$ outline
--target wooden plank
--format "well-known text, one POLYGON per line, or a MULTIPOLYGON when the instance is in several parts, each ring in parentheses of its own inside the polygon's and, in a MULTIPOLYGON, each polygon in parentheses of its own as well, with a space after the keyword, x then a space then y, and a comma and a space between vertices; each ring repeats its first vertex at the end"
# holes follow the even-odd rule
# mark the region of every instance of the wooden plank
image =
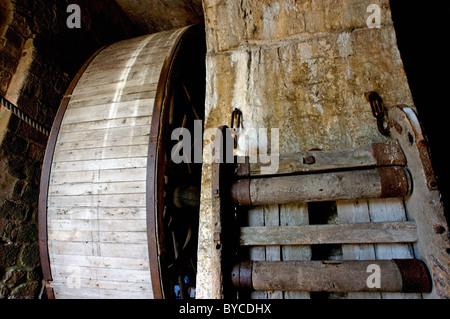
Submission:
MULTIPOLYGON (((71 103, 82 103, 83 105, 72 109, 72 113, 77 110, 92 106, 92 107, 104 105, 111 105, 115 108, 117 104, 125 102, 134 102, 137 104, 139 100, 154 99, 157 91, 147 90, 148 91, 126 94, 122 94, 118 91, 117 94, 108 94, 93 96, 86 95, 84 96, 80 96, 71 100, 71 103)), ((100 120, 108 117, 103 118, 97 115, 97 118, 89 119, 84 118, 79 122, 85 121, 89 121, 100 120)), ((73 119, 71 119, 70 123, 74 123, 78 122, 76 117, 73 119)), ((125 114, 120 114, 120 117, 124 118, 127 117, 132 117, 125 114)), ((64 119, 64 123, 68 123, 69 119, 64 119)), ((153 111, 153 106, 150 106, 150 112, 153 111)), ((119 119, 119 116, 115 117, 119 119)), ((144 114, 147 115, 152 115, 150 114, 144 114)))
POLYGON ((137 55, 128 57, 120 58, 114 58, 110 61, 99 61, 92 64, 88 70, 88 74, 92 74, 108 72, 114 72, 119 74, 125 72, 129 69, 135 66, 139 66, 143 69, 151 69, 158 68, 164 61, 167 52, 163 52, 161 53, 148 53, 144 55, 137 55))
MULTIPOLYGON (((384 222, 389 221, 402 222, 407 220, 403 200, 399 199, 381 199, 377 200, 370 200, 369 203, 370 213, 371 219, 375 222, 384 222)), ((412 247, 408 244, 378 244, 374 246, 377 259, 403 259, 414 258, 412 247)), ((421 299, 421 294, 386 293, 382 293, 382 299, 421 299)))
MULTIPOLYGON (((116 128, 123 127, 130 127, 150 125, 152 117, 150 116, 143 116, 141 117, 128 118, 120 119, 116 119, 108 120, 110 119, 88 122, 77 123, 67 124, 63 124, 60 130, 66 133, 71 132, 76 132, 90 130, 95 130, 116 128)), ((153 100, 146 100, 145 104, 146 103, 149 105, 153 105, 153 100)))
MULTIPOLYGON (((106 231, 86 230, 71 229, 67 230, 48 230, 48 236, 49 240, 62 241, 80 242, 93 241, 99 241, 105 243, 122 243, 126 244, 143 243, 147 243, 148 241, 146 232, 130 231, 106 231)), ((53 225, 55 221, 51 221, 53 225)))
POLYGON ((74 91, 71 96, 71 100, 76 101, 86 100, 90 100, 89 97, 93 99, 101 97, 117 97, 122 95, 126 95, 146 92, 151 91, 156 92, 157 88, 157 84, 151 84, 145 81, 145 78, 137 80, 133 80, 129 82, 125 81, 110 85, 103 85, 98 87, 94 86, 82 88, 74 91))
POLYGON ((77 161, 54 163, 52 165, 52 171, 55 172, 78 172, 76 171, 84 172, 93 170, 96 171, 103 169, 108 170, 119 169, 143 168, 147 167, 147 157, 137 157, 135 158, 119 158, 99 160, 85 161, 77 161))
MULTIPOLYGON (((104 268, 88 267, 79 267, 79 274, 81 279, 100 278, 104 281, 109 281, 131 283, 149 283, 150 279, 150 272, 147 270, 139 270, 104 268)), ((66 278, 73 275, 73 266, 63 266, 52 264, 52 269, 56 275, 57 273, 59 277, 66 278)))
MULTIPOLYGON (((312 151, 281 155, 279 158, 279 167, 276 174, 287 174, 324 171, 357 168, 377 167, 384 166, 406 166, 406 160, 401 148, 396 141, 382 143, 377 143, 358 148, 352 149, 325 151, 312 151)), ((263 175, 260 169, 266 165, 259 163, 249 163, 250 176, 259 176, 263 175)), ((244 162, 241 158, 240 162, 244 162)))
POLYGON ((130 118, 144 116, 152 116, 153 105, 148 105, 145 103, 139 103, 138 100, 150 100, 155 98, 155 92, 150 91, 142 93, 138 93, 128 96, 129 98, 115 101, 115 97, 111 96, 99 99, 99 103, 91 106, 88 104, 82 107, 70 109, 67 110, 62 125, 66 124, 99 121, 109 119, 130 118))
POLYGON ((89 66, 90 72, 102 72, 103 68, 106 67, 116 66, 121 67, 129 67, 135 65, 139 65, 143 68, 148 66, 152 64, 159 65, 164 61, 168 52, 168 49, 158 49, 154 52, 147 51, 135 52, 132 51, 128 54, 119 53, 109 56, 107 60, 97 59, 89 66))
POLYGON ((63 208, 53 207, 48 207, 48 219, 51 220, 63 219, 66 220, 84 220, 88 219, 109 220, 146 220, 146 208, 140 207, 122 207, 116 208, 97 207, 93 208, 79 207, 67 207, 63 208))
POLYGON ((54 220, 51 220, 51 224, 48 225, 48 231, 78 231, 101 232, 146 232, 146 220, 96 220, 98 219, 90 220, 65 220, 58 219, 54 220))
POLYGON ((146 207, 146 196, 143 194, 126 194, 124 195, 102 195, 80 196, 49 196, 48 201, 49 206, 58 207, 146 207))
POLYGON ((152 42, 154 41, 154 38, 159 34, 155 33, 154 34, 146 35, 120 41, 112 44, 105 49, 106 51, 105 56, 107 53, 107 56, 112 53, 118 51, 118 52, 127 51, 125 48, 130 47, 131 50, 135 50, 142 42, 147 40, 151 41, 147 39, 153 39, 152 42))
POLYGON ((102 84, 106 84, 111 83, 115 81, 117 82, 136 79, 142 77, 145 79, 145 83, 154 84, 158 83, 161 69, 155 68, 149 68, 145 70, 145 75, 143 75, 142 68, 139 68, 139 66, 133 66, 125 71, 121 70, 113 69, 107 70, 103 70, 103 72, 92 72, 89 76, 83 77, 80 81, 82 86, 88 86, 93 83, 102 84))
MULTIPOLYGON (((88 100, 82 100, 78 101, 70 100, 69 110, 77 110, 77 109, 89 107, 93 109, 98 108, 106 108, 112 104, 119 107, 136 106, 147 106, 152 109, 154 105, 154 97, 149 98, 145 99, 127 99, 121 100, 120 96, 116 96, 113 92, 110 99, 105 101, 105 97, 93 97, 88 100)), ((79 124, 75 122, 74 124, 79 124)))
MULTIPOLYGON (((351 200, 349 201, 338 201, 336 204, 338 217, 340 223, 365 223, 370 222, 369 209, 367 200, 351 200)), ((342 245, 342 256, 343 260, 376 260, 374 244, 356 244, 354 245, 342 245)), ((347 292, 347 299, 380 299, 382 295, 378 292, 368 293, 358 292, 347 292)))
MULTIPOLYGON (((295 203, 297 204, 280 205, 280 226, 296 226, 307 225, 309 224, 308 209, 308 205, 305 203, 295 203)), ((282 254, 282 261, 303 260, 311 260, 312 254, 311 247, 307 246, 281 246, 282 254)), ((285 291, 283 294, 284 299, 309 299, 311 295, 307 292, 289 291, 285 291)))
POLYGON ((153 294, 150 292, 145 293, 138 291, 138 292, 107 289, 89 288, 84 287, 80 287, 80 289, 68 289, 63 285, 59 286, 55 285, 54 292, 55 290, 55 299, 87 299, 85 298, 93 299, 153 299, 153 294))
POLYGON ((110 92, 114 95, 118 90, 122 90, 126 88, 134 88, 139 87, 156 90, 158 84, 150 82, 151 78, 138 77, 131 79, 130 77, 122 78, 123 79, 114 77, 108 83, 104 83, 96 81, 87 82, 83 83, 79 83, 76 88, 72 94, 72 97, 81 96, 81 95, 90 94, 92 95, 93 93, 98 94, 102 92, 110 92))
POLYGON ((62 266, 66 266, 81 267, 87 265, 100 268, 106 267, 115 268, 113 269, 148 270, 149 268, 149 263, 148 259, 140 258, 133 258, 111 257, 87 256, 66 255, 54 254, 52 256, 52 261, 56 264, 62 266))
POLYGON ((159 61, 154 60, 154 61, 150 60, 142 61, 140 65, 137 62, 138 56, 133 57, 129 58, 121 59, 116 63, 105 64, 100 61, 93 65, 85 72, 87 76, 98 73, 109 72, 115 72, 119 74, 126 71, 131 68, 139 66, 141 69, 146 68, 153 68, 161 66, 161 61, 163 57, 157 55, 155 56, 159 56, 159 61))
POLYGON ((62 279, 51 283, 51 287, 56 287, 62 291, 67 289, 67 293, 71 292, 74 293, 83 294, 84 289, 96 289, 101 295, 97 298, 103 299, 101 294, 109 292, 107 290, 118 291, 122 291, 122 293, 126 295, 131 292, 133 295, 144 296, 151 294, 152 289, 150 284, 134 283, 128 283, 124 284, 123 282, 105 281, 100 279, 94 278, 91 279, 81 278, 78 283, 81 286, 78 289, 75 287, 71 289, 67 286, 67 280, 62 279))
POLYGON ((129 47, 127 48, 119 46, 118 47, 112 46, 106 48, 104 53, 108 57, 105 59, 98 59, 95 61, 96 65, 104 64, 110 61, 116 61, 122 59, 127 60, 136 59, 138 64, 140 59, 150 60, 155 57, 159 57, 161 56, 165 57, 171 46, 164 46, 160 47, 154 45, 153 41, 150 43, 144 44, 145 48, 142 50, 139 49, 142 48, 142 42, 139 46, 129 47))
MULTIPOLYGON (((174 42, 165 43, 161 43, 154 37, 149 37, 144 39, 137 38, 138 42, 136 39, 130 39, 125 42, 121 42, 115 43, 106 48, 104 54, 106 56, 96 60, 103 61, 108 61, 108 58, 115 59, 122 56, 129 58, 137 57, 144 54, 158 54, 166 52, 170 49, 174 42), (134 41, 129 43, 128 41, 134 41)), ((158 34, 153 34, 150 36, 157 35, 158 34)))
POLYGON ((50 185, 49 190, 49 194, 53 196, 76 196, 99 195, 127 194, 140 194, 146 192, 146 181, 140 181, 136 182, 131 182, 109 183, 78 183, 74 184, 54 185, 50 185))
POLYGON ((65 142, 57 142, 58 151, 71 150, 78 150, 91 149, 101 147, 121 146, 136 145, 148 145, 149 137, 148 135, 143 135, 141 136, 132 136, 113 138, 109 138, 106 140, 100 140, 102 139, 88 141, 86 140, 81 141, 65 142))
POLYGON ((413 242, 417 242, 417 234, 415 222, 388 222, 384 223, 368 223, 325 225, 294 226, 272 227, 241 227, 241 245, 245 246, 250 245, 304 245, 327 244, 356 244, 413 242))
POLYGON ((127 146, 123 146, 100 148, 96 149, 80 150, 67 150, 59 151, 55 154, 53 163, 93 160, 111 159, 120 158, 124 158, 143 157, 148 154, 148 145, 129 145, 127 146))
POLYGON ((129 168, 125 169, 121 168, 122 169, 114 169, 98 171, 69 172, 52 172, 50 181, 50 185, 57 185, 77 183, 88 183, 90 182, 95 183, 118 182, 141 181, 145 181, 147 169, 145 168, 129 168))
MULTIPOLYGON (((142 79, 138 80, 134 80, 129 82, 125 81, 117 83, 111 85, 107 85, 87 87, 82 89, 81 88, 72 94, 71 100, 77 101, 84 100, 89 100, 84 97, 91 97, 92 100, 99 97, 110 96, 114 97, 115 96, 125 95, 152 91, 156 92, 157 84, 151 84, 147 83, 142 79)), ((71 109, 70 104, 68 109, 71 109)))
POLYGON ((148 244, 134 244, 89 242, 88 243, 84 242, 49 241, 49 245, 51 254, 60 254, 82 256, 92 256, 113 257, 136 258, 143 258, 144 256, 148 256, 148 244))
POLYGON ((162 43, 158 37, 160 33, 153 33, 153 34, 118 42, 113 44, 107 48, 105 53, 108 57, 111 56, 113 57, 123 55, 121 54, 137 55, 136 51, 140 50, 144 46, 143 52, 153 52, 155 53, 160 51, 169 50, 173 44, 173 42, 166 43, 162 43), (127 42, 131 40, 133 42, 127 42))
MULTIPOLYGON (((265 224, 264 213, 261 207, 250 207, 248 211, 248 226, 264 226, 265 224)), ((266 248, 263 246, 253 246, 249 248, 249 256, 250 260, 261 261, 266 260, 266 248)), ((267 291, 251 291, 251 299, 267 299, 267 291)))
MULTIPOLYGON (((115 139, 127 137, 148 136, 150 131, 150 127, 146 125, 130 127, 120 127, 105 129, 92 130, 76 132, 61 132, 60 136, 58 139, 58 143, 62 143, 80 141, 86 140, 84 141, 102 140, 104 141, 109 138, 115 139)), ((60 151, 58 149, 56 152, 60 151)), ((129 141, 132 142, 132 139, 129 141)))
MULTIPOLYGON (((267 227, 279 228, 280 224, 280 214, 279 207, 276 203, 275 205, 268 205, 262 207, 264 214, 265 225, 264 229, 267 227)), ((270 246, 266 246, 266 261, 281 261, 281 247, 278 245, 272 245, 270 246)), ((268 299, 283 299, 283 291, 267 291, 267 295, 268 299)))

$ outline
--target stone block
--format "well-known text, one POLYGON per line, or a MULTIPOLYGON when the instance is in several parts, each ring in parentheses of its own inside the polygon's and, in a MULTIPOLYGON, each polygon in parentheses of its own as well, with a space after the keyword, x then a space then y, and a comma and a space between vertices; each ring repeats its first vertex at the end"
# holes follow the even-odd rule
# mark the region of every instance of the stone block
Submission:
POLYGON ((28 142, 24 139, 13 134, 9 132, 7 132, 1 145, 1 148, 6 152, 10 154, 21 156, 25 155, 28 147, 28 142))
POLYGON ((32 245, 34 246, 25 246, 20 256, 20 260, 22 265, 26 267, 35 267, 39 266, 40 262, 39 248, 40 247, 32 245))
POLYGON ((0 50, 0 61, 2 61, 2 68, 12 74, 14 73, 17 67, 19 60, 11 55, 8 51, 4 50, 0 50))
POLYGON ((19 34, 25 38, 29 38, 33 35, 32 34, 29 27, 25 17, 15 12, 13 21, 12 21, 11 25, 19 34))
POLYGON ((6 230, 9 223, 9 220, 8 220, 4 218, 0 218, 0 238, 4 236, 3 233, 4 235, 5 230, 6 230))
POLYGON ((30 281, 41 281, 43 277, 42 273, 42 269, 39 267, 37 267, 27 273, 27 280, 30 281))
POLYGON ((3 70, 0 70, 0 92, 3 96, 6 95, 7 89, 11 80, 12 76, 12 73, 9 71, 5 70, 1 69, 3 70))
POLYGON ((17 259, 19 254, 20 248, 18 245, 13 245, 8 244, 4 245, 0 245, 0 259, 2 266, 7 267, 13 266, 17 263, 17 259))
POLYGON ((37 204, 39 196, 39 187, 33 183, 28 183, 23 191, 21 199, 25 204, 30 205, 37 204))
POLYGON ((21 51, 24 44, 24 40, 23 36, 18 33, 12 28, 8 28, 8 29, 5 36, 6 37, 9 44, 10 44, 20 51, 21 51))
POLYGON ((20 180, 17 180, 13 187, 12 191, 9 195, 10 200, 15 201, 20 200, 24 185, 24 182, 20 180))
POLYGON ((45 147, 36 143, 30 143, 27 155, 27 159, 28 158, 35 161, 42 162, 44 157, 45 151, 45 147))
POLYGON ((20 284, 25 282, 27 278, 27 273, 25 270, 15 269, 10 269, 6 274, 3 281, 8 284, 20 284))
POLYGON ((13 299, 33 299, 37 297, 39 293, 40 289, 40 283, 38 282, 29 282, 21 284, 13 289, 12 290, 10 296, 13 299))
MULTIPOLYGON (((207 39, 209 52, 222 52, 234 49, 238 46, 247 43, 262 45, 280 40, 287 41, 306 39, 318 34, 327 34, 355 29, 367 28, 366 21, 369 15, 366 11, 368 6, 374 2, 370 0, 339 0, 335 1, 323 0, 310 0, 300 1, 288 0, 284 1, 260 0, 236 1, 225 1, 205 0, 205 20, 209 35, 207 39)), ((381 8, 381 25, 391 24, 388 0, 377 1, 381 8)))
POLYGON ((19 231, 17 237, 17 242, 20 243, 34 243, 38 241, 38 228, 36 224, 27 224, 20 226, 19 231))
MULTIPOLYGON (((6 221, 5 226, 2 231, 1 226, 0 229, 0 235, 2 240, 8 243, 13 243, 17 235, 17 230, 14 226, 13 224, 8 221, 6 221)), ((0 223, 1 224, 2 224, 1 220, 0 223)), ((3 222, 5 222, 4 219, 3 222)))
POLYGON ((27 209, 25 206, 18 204, 12 202, 8 200, 2 200, 4 201, 0 201, 0 218, 2 218, 15 221, 23 221, 26 219, 27 213, 27 209))
POLYGON ((8 297, 9 291, 7 287, 3 285, 0 285, 0 299, 6 299, 8 297))

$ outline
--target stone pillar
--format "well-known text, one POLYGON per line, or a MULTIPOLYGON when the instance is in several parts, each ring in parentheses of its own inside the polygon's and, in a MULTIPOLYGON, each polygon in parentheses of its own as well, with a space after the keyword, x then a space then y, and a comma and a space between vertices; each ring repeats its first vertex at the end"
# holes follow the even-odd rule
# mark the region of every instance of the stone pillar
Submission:
MULTIPOLYGON (((364 93, 370 91, 377 91, 384 100, 387 107, 404 104, 414 107, 411 94, 398 49, 388 0, 307 0, 303 1, 287 0, 280 1, 266 0, 203 0, 207 37, 207 83, 205 129, 230 124, 232 110, 237 107, 242 111, 244 128, 280 128, 279 149, 281 154, 308 150, 314 148, 329 150, 357 147, 384 140, 377 127, 364 93), (369 6, 374 4, 380 9, 379 26, 370 17, 373 12, 369 6)), ((211 298, 211 270, 210 263, 212 242, 211 223, 211 167, 205 158, 202 185, 198 259, 197 298, 211 298)), ((205 138, 204 147, 208 146, 210 141, 205 138)))

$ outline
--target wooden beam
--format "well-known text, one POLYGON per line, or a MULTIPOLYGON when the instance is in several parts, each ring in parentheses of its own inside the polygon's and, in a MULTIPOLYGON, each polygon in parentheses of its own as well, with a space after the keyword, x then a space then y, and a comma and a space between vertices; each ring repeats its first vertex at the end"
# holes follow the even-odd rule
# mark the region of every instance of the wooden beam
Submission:
MULTIPOLYGON (((358 148, 341 150, 325 151, 315 151, 301 152, 284 155, 279 156, 279 167, 276 175, 312 172, 370 167, 395 166, 406 166, 406 160, 402 149, 397 141, 382 143, 377 143, 358 148)), ((238 157, 238 163, 237 176, 243 177, 248 176, 262 176, 261 168, 268 164, 254 163, 249 163, 248 157, 238 157)))
POLYGON ((276 262, 260 261, 244 262, 235 266, 232 272, 232 281, 237 288, 254 290, 258 291, 263 290, 301 291, 318 292, 374 292, 378 291, 389 292, 429 292, 431 288, 431 282, 427 268, 421 260, 413 259, 405 260, 381 260, 359 261, 352 260, 328 261, 290 261, 276 262), (378 280, 372 281, 371 275, 378 276, 378 280))
POLYGON ((366 223, 326 225, 291 226, 269 227, 242 227, 241 232, 240 245, 245 246, 296 245, 337 244, 362 244, 385 243, 394 243, 417 242, 417 237, 416 224, 413 222, 388 222, 384 223, 366 223))
POLYGON ((370 169, 334 172, 298 175, 264 178, 241 179, 235 182, 232 186, 231 191, 233 200, 238 204, 246 206, 255 205, 284 204, 298 202, 304 202, 327 201, 349 199, 376 198, 388 198, 405 197, 409 192, 410 187, 407 172, 401 167, 382 167, 370 169))

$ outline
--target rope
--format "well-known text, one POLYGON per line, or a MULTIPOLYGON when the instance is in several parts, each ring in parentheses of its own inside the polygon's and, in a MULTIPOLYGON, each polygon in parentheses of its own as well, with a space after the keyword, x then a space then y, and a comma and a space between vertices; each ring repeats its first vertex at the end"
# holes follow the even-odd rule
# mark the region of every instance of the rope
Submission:
POLYGON ((7 110, 14 114, 29 125, 43 134, 47 136, 49 136, 49 134, 50 130, 39 123, 21 110, 16 106, 10 102, 5 98, 1 95, 0 96, 0 102, 1 106, 5 107, 7 110))

